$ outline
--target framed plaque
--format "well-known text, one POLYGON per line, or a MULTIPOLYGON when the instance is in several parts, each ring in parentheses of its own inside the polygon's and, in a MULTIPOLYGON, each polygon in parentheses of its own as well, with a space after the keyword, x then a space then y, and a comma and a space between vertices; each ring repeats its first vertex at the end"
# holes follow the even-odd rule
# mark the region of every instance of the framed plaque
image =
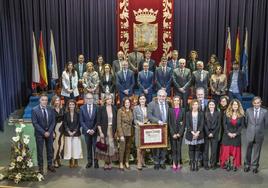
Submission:
POLYGON ((168 144, 167 141, 167 124, 162 125, 154 124, 148 124, 144 125, 141 125, 140 128, 140 149, 144 149, 159 148, 166 148, 168 144))

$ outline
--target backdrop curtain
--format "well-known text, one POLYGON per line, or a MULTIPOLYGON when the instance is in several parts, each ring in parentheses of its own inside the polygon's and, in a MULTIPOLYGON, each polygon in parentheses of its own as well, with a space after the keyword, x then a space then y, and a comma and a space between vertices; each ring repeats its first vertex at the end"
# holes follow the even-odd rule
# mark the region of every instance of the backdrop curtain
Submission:
POLYGON ((90 60, 95 61, 98 55, 102 54, 106 62, 111 63, 116 56, 116 22, 115 18, 116 12, 116 5, 114 0, 33 0, 0 0, 0 13, 1 17, 0 34, 0 71, 1 75, 0 86, 0 102, 1 106, 0 119, 0 129, 3 130, 3 123, 10 113, 26 104, 28 99, 31 94, 32 40, 32 32, 35 32, 37 47, 39 43, 40 31, 43 31, 43 39, 46 58, 48 63, 50 39, 50 30, 53 31, 59 74, 63 70, 64 64, 68 61, 72 61, 76 64, 78 54, 84 54, 86 61, 90 60))
MULTIPOLYGON (((59 72, 61 72, 66 61, 70 60, 76 62, 78 53, 83 53, 86 59, 95 60, 98 54, 103 54, 105 59, 109 63, 116 58, 117 45, 116 42, 116 0, 12 0, 0 0, 0 100, 0 129, 3 129, 3 123, 10 113, 26 104, 29 96, 31 95, 32 32, 34 30, 38 45, 41 29, 43 32, 44 46, 47 60, 50 40, 50 29, 53 30, 58 63, 59 72)), ((268 79, 268 4, 267 0, 174 0, 174 48, 179 50, 180 57, 187 57, 190 50, 194 49, 198 50, 200 59, 207 63, 209 55, 213 53, 217 54, 223 64, 227 25, 231 28, 232 56, 234 60, 236 31, 239 26, 240 30, 240 39, 241 53, 244 40, 244 28, 247 27, 249 32, 249 91, 262 97, 265 105, 268 105, 268 91, 267 87, 268 79)))

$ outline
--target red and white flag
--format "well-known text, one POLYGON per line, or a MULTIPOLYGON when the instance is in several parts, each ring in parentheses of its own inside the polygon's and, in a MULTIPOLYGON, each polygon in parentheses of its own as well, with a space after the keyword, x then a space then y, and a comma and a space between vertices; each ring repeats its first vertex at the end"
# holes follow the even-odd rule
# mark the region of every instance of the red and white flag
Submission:
POLYGON ((224 74, 226 74, 228 76, 231 70, 232 61, 231 56, 231 42, 230 29, 228 26, 227 33, 227 38, 225 52, 224 67, 224 74))
POLYGON ((34 31, 32 35, 33 39, 32 52, 32 88, 33 90, 36 89, 37 85, 40 84, 40 77, 39 66, 37 52, 36 42, 34 34, 34 31))

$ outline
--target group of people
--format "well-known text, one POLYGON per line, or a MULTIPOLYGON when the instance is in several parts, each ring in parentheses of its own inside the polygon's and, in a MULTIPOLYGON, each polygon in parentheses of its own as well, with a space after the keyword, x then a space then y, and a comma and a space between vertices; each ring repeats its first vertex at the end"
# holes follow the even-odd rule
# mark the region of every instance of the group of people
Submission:
MULTIPOLYGON (((155 62, 150 59, 151 52, 146 50, 144 59, 141 53, 136 51, 129 54, 128 61, 124 59, 124 54, 118 51, 118 59, 111 64, 104 64, 103 57, 99 56, 96 65, 90 62, 85 65, 83 55, 79 55, 78 64, 74 65, 69 61, 62 75, 62 89, 61 94, 64 98, 64 105, 61 105, 61 96, 53 96, 50 106, 48 103, 48 97, 44 94, 40 96, 40 104, 32 110, 32 121, 35 131, 39 171, 43 174, 43 145, 46 144, 48 167, 48 171, 55 172, 55 167, 60 167, 62 158, 68 160, 70 168, 78 167, 78 160, 84 158, 81 143, 81 135, 83 135, 87 148, 87 163, 86 168, 99 168, 99 160, 104 161, 104 170, 111 170, 113 161, 119 161, 119 170, 130 169, 129 160, 134 146, 137 154, 137 169, 141 170, 146 166, 144 157, 145 151, 141 149, 140 126, 148 124, 156 124, 168 127, 169 139, 172 155, 172 170, 179 171, 182 167, 182 142, 189 146, 190 171, 198 171, 202 165, 205 169, 215 169, 219 166, 229 171, 232 170, 236 171, 241 165, 241 134, 242 128, 246 127, 246 154, 244 162, 244 171, 248 172, 251 168, 255 174, 258 170, 261 148, 264 137, 263 130, 268 124, 268 111, 260 106, 262 102, 260 97, 255 97, 252 102, 253 106, 245 112, 241 104, 241 97, 244 86, 244 75, 239 69, 239 64, 235 63, 228 82, 215 56, 212 56, 206 72, 202 61, 197 61, 197 52, 192 50, 188 69, 184 58, 178 60, 178 53, 175 49, 171 60, 167 61, 166 57, 161 58, 160 66, 156 67, 155 62), (136 83, 141 92, 138 98, 138 104, 134 106, 131 97, 136 83), (83 95, 84 105, 78 108, 76 98, 83 95), (119 93, 120 105, 116 105, 115 100, 116 93, 119 93), (188 98, 191 93, 195 96, 188 104, 188 98), (211 100, 207 99, 209 94, 213 95, 211 100), (102 106, 98 103, 101 98, 102 106), (171 90, 173 86, 173 97, 171 90)), ((167 148, 162 148, 151 149, 155 170, 166 169, 167 148)))

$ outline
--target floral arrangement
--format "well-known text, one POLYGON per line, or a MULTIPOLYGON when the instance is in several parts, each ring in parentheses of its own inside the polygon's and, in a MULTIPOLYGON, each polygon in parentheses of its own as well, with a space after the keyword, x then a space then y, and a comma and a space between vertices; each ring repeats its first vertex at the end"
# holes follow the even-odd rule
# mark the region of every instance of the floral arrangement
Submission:
POLYGON ((30 136, 28 135, 24 135, 23 133, 23 129, 25 125, 21 123, 20 125, 16 127, 15 132, 16 132, 16 136, 12 137, 11 156, 11 160, 8 168, 6 169, 5 170, 3 174, 0 173, 0 180, 7 179, 12 180, 17 184, 21 181, 41 181, 44 179, 43 175, 35 171, 33 167, 32 156, 28 145, 30 141, 30 136))

